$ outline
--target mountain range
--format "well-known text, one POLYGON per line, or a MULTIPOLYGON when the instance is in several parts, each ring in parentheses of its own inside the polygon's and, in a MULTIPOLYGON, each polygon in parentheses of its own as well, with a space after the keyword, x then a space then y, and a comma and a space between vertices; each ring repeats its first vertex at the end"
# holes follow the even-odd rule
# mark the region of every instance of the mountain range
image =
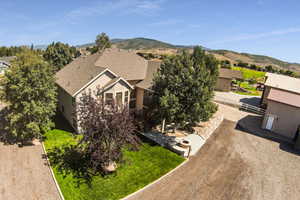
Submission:
MULTIPOLYGON (((293 71, 300 72, 300 64, 296 63, 286 62, 269 56, 252 54, 248 53, 242 53, 234 51, 228 50, 213 50, 202 46, 202 48, 210 54, 214 55, 218 60, 228 60, 232 63, 244 62, 261 66, 273 65, 272 66, 283 69, 288 69, 293 71)), ((191 45, 176 45, 164 42, 157 40, 146 38, 134 38, 130 39, 111 39, 113 46, 123 49, 129 49, 144 52, 158 54, 176 54, 179 49, 185 49, 190 50, 195 46, 191 45)), ((94 45, 96 43, 90 43, 76 46, 78 48, 85 48, 94 45)))

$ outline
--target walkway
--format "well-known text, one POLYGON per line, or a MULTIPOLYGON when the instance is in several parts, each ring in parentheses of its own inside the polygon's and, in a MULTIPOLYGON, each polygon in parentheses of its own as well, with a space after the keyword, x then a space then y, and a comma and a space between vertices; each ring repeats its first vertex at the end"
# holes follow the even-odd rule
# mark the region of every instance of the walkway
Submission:
POLYGON ((0 199, 7 200, 20 200, 24 199, 29 200, 60 200, 59 195, 47 165, 45 165, 46 161, 42 157, 43 153, 41 145, 31 146, 26 146, 21 148, 15 145, 4 145, 0 142, 0 199))

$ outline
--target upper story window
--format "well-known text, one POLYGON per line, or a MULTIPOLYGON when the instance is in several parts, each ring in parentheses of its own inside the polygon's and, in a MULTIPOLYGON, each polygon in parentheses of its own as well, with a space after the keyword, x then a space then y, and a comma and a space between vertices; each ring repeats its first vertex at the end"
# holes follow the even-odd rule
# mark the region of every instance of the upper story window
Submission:
POLYGON ((112 105, 113 103, 113 93, 105 93, 105 104, 108 105, 112 105))
POLYGON ((128 104, 129 100, 129 92, 127 90, 125 93, 124 99, 124 103, 127 104, 128 104))
POLYGON ((116 95, 116 102, 118 106, 121 106, 123 103, 122 99, 123 93, 121 92, 117 92, 116 95))

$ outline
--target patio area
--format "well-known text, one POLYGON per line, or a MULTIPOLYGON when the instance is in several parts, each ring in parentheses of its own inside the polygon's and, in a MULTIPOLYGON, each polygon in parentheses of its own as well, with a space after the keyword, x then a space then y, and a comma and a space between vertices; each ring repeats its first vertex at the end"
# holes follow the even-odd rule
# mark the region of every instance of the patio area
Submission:
POLYGON ((161 133, 158 129, 144 133, 140 133, 144 136, 158 144, 184 157, 188 157, 193 156, 198 152, 206 141, 211 135, 219 126, 223 120, 223 114, 219 111, 213 115, 213 117, 209 121, 205 122, 198 123, 197 126, 193 127, 194 133, 191 134, 181 130, 177 130, 174 132, 169 130, 172 129, 170 125, 168 125, 169 129, 167 129, 165 133, 161 133))

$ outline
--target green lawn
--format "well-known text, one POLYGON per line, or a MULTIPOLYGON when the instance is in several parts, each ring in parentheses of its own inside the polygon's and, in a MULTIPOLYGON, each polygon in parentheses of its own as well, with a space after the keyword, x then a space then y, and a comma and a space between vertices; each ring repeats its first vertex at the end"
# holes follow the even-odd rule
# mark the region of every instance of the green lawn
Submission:
MULTIPOLYGON (((184 161, 184 159, 176 154, 159 146, 153 146, 144 142, 139 151, 133 152, 135 151, 124 150, 123 157, 125 161, 124 163, 118 164, 118 168, 116 173, 105 177, 100 176, 94 176, 91 183, 91 188, 86 183, 82 183, 77 187, 78 179, 69 174, 65 176, 54 166, 52 167, 63 194, 66 200, 100 200, 119 199, 132 193, 152 182, 168 172, 184 161)), ((65 144, 76 144, 78 137, 73 137, 71 133, 55 129, 46 134, 45 146, 48 151, 56 147, 60 147, 65 144)))
POLYGON ((256 88, 251 85, 246 81, 245 81, 241 83, 240 82, 240 87, 245 89, 250 93, 239 91, 235 91, 235 93, 243 95, 261 96, 261 93, 263 92, 256 90, 256 88))
POLYGON ((248 80, 250 79, 254 79, 258 81, 262 81, 265 76, 265 73, 267 72, 263 72, 249 69, 245 68, 237 67, 232 67, 233 70, 241 71, 243 74, 243 78, 248 80))

